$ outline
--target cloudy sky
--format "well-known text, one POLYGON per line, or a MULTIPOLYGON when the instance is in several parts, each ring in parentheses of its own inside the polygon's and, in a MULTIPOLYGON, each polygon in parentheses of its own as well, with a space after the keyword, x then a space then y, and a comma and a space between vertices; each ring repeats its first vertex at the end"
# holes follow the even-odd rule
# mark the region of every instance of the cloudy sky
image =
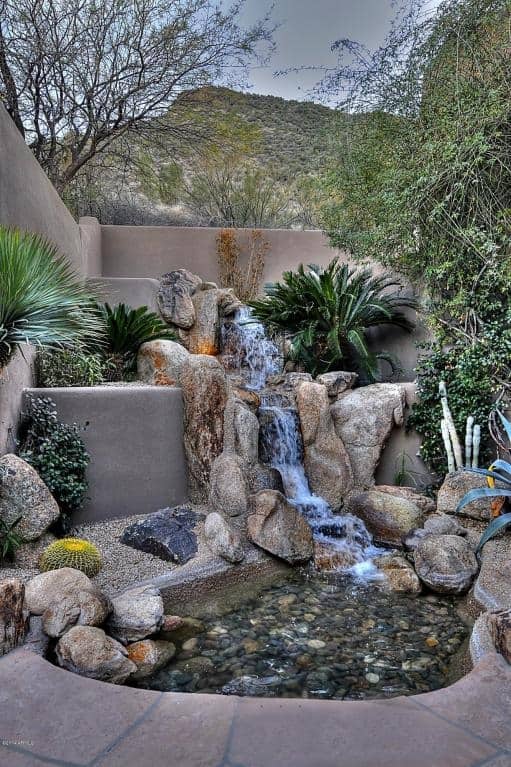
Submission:
MULTIPOLYGON (((302 71, 278 77, 274 76, 275 71, 303 67, 332 67, 336 60, 330 49, 332 42, 340 38, 350 38, 363 43, 371 48, 376 47, 383 41, 394 13, 391 0, 274 0, 273 22, 280 25, 275 34, 276 52, 267 66, 253 69, 251 73, 252 92, 277 95, 290 99, 305 99, 310 88, 321 78, 321 70, 302 71)), ((241 21, 248 23, 255 21, 272 5, 271 0, 246 0, 241 21)), ((433 7, 440 0, 428 0, 433 7)))

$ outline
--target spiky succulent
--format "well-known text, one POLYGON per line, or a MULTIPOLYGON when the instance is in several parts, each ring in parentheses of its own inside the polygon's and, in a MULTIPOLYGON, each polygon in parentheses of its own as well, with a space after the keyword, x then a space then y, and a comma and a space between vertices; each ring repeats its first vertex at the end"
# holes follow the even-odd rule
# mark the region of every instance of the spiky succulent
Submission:
POLYGON ((102 565, 101 557, 99 552, 95 545, 88 541, 83 539, 68 537, 56 541, 48 546, 42 554, 39 562, 40 570, 44 572, 65 567, 70 567, 81 571, 89 577, 93 577, 99 573, 102 565))
POLYGON ((84 283, 74 274, 70 265, 57 251, 56 247, 38 235, 0 226, 0 368, 8 363, 19 344, 28 343, 40 346, 63 348, 72 344, 100 342, 103 328, 103 321, 95 306, 94 297, 84 283))

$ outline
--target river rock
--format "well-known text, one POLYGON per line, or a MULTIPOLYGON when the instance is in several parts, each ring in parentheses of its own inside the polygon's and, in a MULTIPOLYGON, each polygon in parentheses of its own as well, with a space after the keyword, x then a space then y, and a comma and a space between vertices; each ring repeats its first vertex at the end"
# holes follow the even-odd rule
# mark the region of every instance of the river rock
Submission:
POLYGON ((159 589, 152 585, 148 584, 126 590, 112 598, 112 611, 107 623, 107 627, 110 634, 124 644, 135 642, 157 633, 163 624, 164 614, 163 601, 159 589))
POLYGON ((248 498, 248 490, 243 461, 236 454, 224 452, 214 460, 210 477, 210 490, 209 503, 214 510, 232 517, 245 514, 247 510, 248 498))
POLYGON ((191 355, 183 368, 181 376, 181 385, 183 390, 184 410, 184 444, 189 468, 189 487, 191 500, 197 503, 207 502, 211 469, 214 459, 223 451, 224 427, 224 412, 229 396, 229 385, 225 371, 215 358, 204 355, 191 355))
POLYGON ((326 386, 328 395, 332 399, 336 399, 337 397, 353 387, 357 381, 358 376, 355 372, 339 371, 331 371, 317 376, 316 380, 317 382, 326 386))
POLYGON ((313 555, 313 540, 311 528, 304 518, 294 506, 288 502, 284 495, 274 490, 264 490, 252 496, 253 512, 247 517, 247 529, 250 540, 261 548, 291 564, 297 564, 305 562, 311 559, 313 555))
POLYGON ((44 631, 49 637, 56 638, 60 637, 74 625, 100 626, 104 623, 112 609, 109 599, 91 584, 93 589, 81 589, 66 593, 47 607, 42 616, 42 626, 44 631))
POLYGON ((364 521, 375 542, 398 547, 403 545, 403 539, 413 530, 421 525, 423 520, 423 513, 417 504, 406 498, 383 492, 377 486, 370 490, 359 494, 352 499, 350 509, 353 513, 364 521))
POLYGON ((353 473, 349 457, 341 439, 337 436, 332 418, 326 386, 314 382, 302 381, 296 388, 296 400, 304 446, 304 467, 312 492, 324 498, 335 511, 342 506, 344 498, 353 488, 353 473))
POLYGON ((178 616, 165 616, 160 632, 159 637, 165 640, 180 644, 205 632, 206 628, 203 622, 198 619, 188 616, 180 617, 178 624, 175 619, 178 616))
POLYGON ((421 541, 415 550, 414 555, 415 569, 422 582, 435 592, 445 594, 461 594, 468 590, 478 570, 478 564, 474 552, 466 541, 462 537, 455 535, 429 535, 421 541))
POLYGON ((345 548, 336 547, 325 542, 314 541, 314 565, 316 570, 325 572, 349 568, 356 564, 356 557, 354 551, 351 551, 347 545, 345 548))
POLYGON ((427 518, 424 524, 424 527, 414 530, 403 539, 405 549, 409 551, 414 551, 417 547, 420 541, 429 535, 454 535, 467 536, 468 530, 461 525, 455 517, 440 513, 442 514, 434 514, 427 518))
POLYGON ((22 643, 24 639, 27 627, 27 614, 24 609, 24 600, 25 588, 22 582, 16 579, 10 579, 0 582, 0 656, 4 655, 22 643))
POLYGON ((202 517, 188 507, 172 509, 168 508, 160 510, 131 525, 124 530, 121 539, 121 543, 153 555, 165 560, 183 564, 196 555, 198 549, 197 538, 194 528, 202 517))
POLYGON ((403 556, 389 555, 384 555, 374 559, 373 563, 385 576, 385 587, 392 592, 416 594, 420 593, 422 588, 421 583, 412 565, 403 556))
POLYGON ((84 573, 72 568, 66 567, 38 574, 26 584, 25 593, 25 606, 31 614, 42 615, 52 605, 59 602, 66 595, 86 591, 90 593, 97 593, 98 589, 84 573))
POLYGON ((131 644, 127 646, 128 659, 134 663, 137 669, 131 676, 130 679, 140 681, 145 679, 165 666, 174 657, 176 650, 175 645, 171 642, 160 640, 145 639, 131 644))
POLYGON ((212 512, 206 516, 204 531, 206 542, 213 553, 218 555, 230 563, 238 563, 242 561, 244 557, 244 553, 243 548, 239 534, 231 528, 222 516, 216 512, 212 512))
MULTIPOLYGON (((455 514, 458 505, 468 491, 487 486, 485 478, 480 475, 464 470, 458 470, 447 475, 438 492, 437 501, 437 511, 449 514, 455 514)), ((464 508, 461 513, 462 516, 469 516, 479 520, 488 521, 491 517, 491 499, 481 499, 473 502, 464 508)))
POLYGON ((192 299, 193 294, 198 290, 202 282, 201 278, 185 269, 180 269, 164 274, 160 279, 160 285, 157 298, 161 315, 167 323, 173 324, 184 329, 188 329, 192 327, 195 321, 195 311, 192 299))
POLYGON ((33 541, 41 537, 46 531, 59 517, 60 513, 58 505, 47 487, 34 468, 21 458, 13 454, 6 454, 0 460, 0 519, 9 526, 20 516, 21 520, 17 526, 16 531, 24 541, 33 541))
POLYGON ((128 657, 127 650, 116 640, 106 635, 102 629, 88 626, 74 626, 59 641, 56 646, 56 656, 58 664, 69 671, 87 677, 115 684, 123 684, 129 676, 137 671, 137 667, 128 657))
POLYGON ((138 379, 149 385, 180 385, 181 373, 184 364, 189 357, 189 353, 183 345, 171 340, 156 340, 142 344, 139 349, 137 357, 137 375, 138 379))
POLYGON ((384 447, 394 427, 403 425, 405 402, 405 388, 397 384, 385 383, 365 386, 345 393, 333 404, 331 410, 337 435, 342 441, 350 459, 353 472, 354 486, 360 489, 366 489, 374 485, 374 475, 384 447))

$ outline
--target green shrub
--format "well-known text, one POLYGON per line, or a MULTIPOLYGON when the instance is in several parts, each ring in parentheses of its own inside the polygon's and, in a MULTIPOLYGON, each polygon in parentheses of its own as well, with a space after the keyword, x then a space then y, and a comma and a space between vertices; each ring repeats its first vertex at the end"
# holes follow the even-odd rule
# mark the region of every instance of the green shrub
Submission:
POLYGON ((101 339, 102 321, 96 310, 91 292, 74 274, 68 262, 59 255, 55 247, 40 236, 0 226, 0 368, 7 364, 15 351, 20 344, 29 343, 39 346, 64 347, 80 341, 97 342, 101 339))
POLYGON ((118 380, 133 373, 136 367, 136 361, 138 350, 143 343, 159 339, 178 340, 175 332, 170 329, 157 314, 150 312, 146 306, 134 309, 121 303, 113 308, 107 303, 99 307, 106 327, 106 343, 103 351, 109 363, 117 373, 118 380))
POLYGON ((266 298, 250 302, 254 315, 271 329, 285 333, 292 340, 291 358, 300 363, 309 372, 315 375, 335 369, 356 370, 371 381, 378 377, 378 360, 387 360, 394 368, 394 360, 385 352, 371 353, 365 333, 367 329, 384 324, 393 325, 411 331, 415 325, 404 315, 403 308, 417 308, 416 300, 401 293, 402 284, 387 275, 374 277, 369 270, 354 271, 334 258, 325 269, 312 264, 306 269, 301 264, 297 271, 284 272, 282 282, 266 285, 266 298))
POLYGON ((65 424, 59 421, 55 404, 50 398, 37 398, 31 397, 28 409, 24 416, 22 425, 19 455, 35 468, 54 496, 64 517, 68 520, 71 514, 80 508, 83 503, 87 490, 86 469, 89 462, 89 457, 79 432, 86 428, 73 424, 65 424))
POLYGON ((58 387, 91 386, 99 385, 108 379, 110 365, 99 353, 91 353, 78 349, 65 349, 63 350, 40 350, 37 356, 36 362, 38 385, 42 387, 58 387))
POLYGON ((22 518, 20 515, 15 521, 9 524, 4 520, 0 518, 0 562, 12 561, 14 559, 16 551, 22 543, 22 539, 15 529, 20 522, 22 518))

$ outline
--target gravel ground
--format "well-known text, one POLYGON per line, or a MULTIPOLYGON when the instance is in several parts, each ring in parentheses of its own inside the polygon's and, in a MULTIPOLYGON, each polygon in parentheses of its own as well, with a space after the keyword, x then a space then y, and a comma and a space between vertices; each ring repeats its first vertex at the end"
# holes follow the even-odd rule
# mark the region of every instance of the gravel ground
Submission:
MULTIPOLYGON (((101 590, 110 595, 135 583, 167 574, 175 570, 179 565, 161 559, 150 554, 139 551, 123 544, 119 540, 126 527, 136 521, 140 521, 150 515, 134 515, 134 516, 93 523, 84 523, 73 528, 70 535, 83 538, 95 544, 101 553, 103 564, 101 571, 94 579, 101 590)), ((15 577, 26 582, 39 573, 38 569, 17 568, 12 566, 0 569, 0 579, 15 577)), ((202 522, 195 528, 198 536, 199 550, 197 556, 205 559, 212 556, 202 538, 202 522)), ((195 512, 206 513, 205 507, 193 506, 195 512)))

